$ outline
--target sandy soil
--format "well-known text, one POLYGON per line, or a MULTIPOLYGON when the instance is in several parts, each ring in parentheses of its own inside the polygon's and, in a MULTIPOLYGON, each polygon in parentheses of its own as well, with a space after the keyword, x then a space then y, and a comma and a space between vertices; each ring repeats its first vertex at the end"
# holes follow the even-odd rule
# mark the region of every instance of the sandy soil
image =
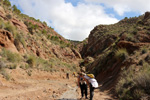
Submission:
MULTIPOLYGON (((80 93, 80 89, 77 87, 76 80, 77 80, 76 77, 70 76, 70 79, 66 79, 66 73, 62 72, 47 72, 34 69, 34 70, 24 70, 19 68, 11 70, 9 68, 7 71, 11 77, 11 78, 8 82, 1 74, 0 77, 0 100, 68 100, 80 100, 79 98, 81 97, 80 93), (31 76, 28 75, 29 71, 30 71, 31 75, 31 76)), ((100 92, 99 89, 96 89, 95 91, 94 100, 114 100, 106 93, 108 92, 100 92)))

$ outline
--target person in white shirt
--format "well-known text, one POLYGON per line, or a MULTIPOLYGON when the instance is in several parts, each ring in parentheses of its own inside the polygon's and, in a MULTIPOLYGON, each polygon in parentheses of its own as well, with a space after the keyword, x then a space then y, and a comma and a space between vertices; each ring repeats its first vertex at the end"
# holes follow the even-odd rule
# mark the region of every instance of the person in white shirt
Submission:
POLYGON ((97 80, 96 80, 94 75, 92 74, 86 74, 88 75, 84 74, 84 78, 87 80, 88 80, 90 87, 90 100, 93 100, 94 93, 94 89, 97 88, 98 88, 98 84, 97 80))

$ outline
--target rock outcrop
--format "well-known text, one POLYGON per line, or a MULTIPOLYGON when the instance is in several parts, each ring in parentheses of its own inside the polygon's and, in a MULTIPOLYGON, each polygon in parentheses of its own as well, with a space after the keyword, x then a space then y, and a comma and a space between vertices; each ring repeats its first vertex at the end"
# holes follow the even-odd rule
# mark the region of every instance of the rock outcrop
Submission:
MULTIPOLYGON (((23 14, 19 13, 10 7, 9 9, 9 7, 2 4, 3 6, 0 6, 1 29, 0 30, 0 53, 3 49, 1 48, 6 48, 6 49, 16 53, 19 53, 25 61, 28 58, 24 58, 24 54, 26 56, 34 56, 43 60, 47 61, 52 60, 51 65, 59 66, 71 66, 71 64, 79 66, 78 65, 79 63, 78 62, 81 57, 80 53, 75 49, 71 48, 71 43, 60 35, 52 28, 48 26, 47 25, 45 22, 41 22, 41 21, 23 14), (61 63, 59 65, 55 65, 58 63, 56 63, 57 62, 61 63), (55 60, 58 60, 56 62, 55 62, 55 60), (4 5, 5 9, 3 8, 4 5)), ((47 63, 48 66, 51 64, 47 63)), ((26 62, 28 66, 28 64, 26 61, 25 64, 26 62)))
POLYGON ((102 53, 103 49, 104 50, 112 44, 113 44, 113 43, 117 38, 118 37, 114 35, 110 35, 106 36, 104 34, 107 29, 107 27, 103 25, 101 26, 102 25, 95 27, 91 32, 88 39, 88 44, 84 47, 83 48, 81 52, 81 54, 84 58, 88 56, 95 57, 101 53, 102 53))
POLYGON ((94 60, 90 65, 90 67, 88 63, 87 65, 83 63, 86 67, 86 70, 91 72, 94 73, 98 81, 102 84, 105 89, 113 86, 122 71, 123 70, 121 70, 124 66, 126 69, 133 65, 140 66, 142 65, 141 60, 144 59, 141 55, 146 54, 142 56, 144 57, 149 54, 147 49, 150 48, 150 37, 149 32, 150 34, 150 27, 149 29, 150 23, 150 12, 146 12, 143 16, 136 17, 127 19, 129 18, 124 19, 117 23, 113 25, 99 25, 94 28, 89 35, 87 45, 84 46, 81 52, 82 57, 86 60, 86 57, 90 56, 94 58, 94 60), (121 52, 122 48, 127 51, 122 51, 121 52), (117 54, 118 52, 119 56, 117 54), (110 84, 113 83, 114 83, 114 84, 110 84))
POLYGON ((150 20, 150 12, 146 12, 144 16, 144 19, 142 20, 147 21, 149 18, 150 20))
POLYGON ((26 25, 22 22, 17 20, 18 19, 13 18, 12 20, 11 18, 11 21, 14 25, 15 26, 20 30, 27 33, 28 32, 29 32, 26 25))
POLYGON ((5 11, 4 11, 3 7, 0 6, 0 17, 4 19, 6 19, 5 15, 6 15, 5 11))
POLYGON ((11 33, 5 30, 0 30, 0 48, 4 47, 5 48, 13 52, 18 52, 14 44, 14 39, 11 33))

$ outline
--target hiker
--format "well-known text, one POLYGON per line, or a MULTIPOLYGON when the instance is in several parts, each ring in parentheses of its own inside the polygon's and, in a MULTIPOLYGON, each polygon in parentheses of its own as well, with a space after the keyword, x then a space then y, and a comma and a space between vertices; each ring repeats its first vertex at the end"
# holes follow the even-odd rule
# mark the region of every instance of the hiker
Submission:
POLYGON ((79 72, 78 81, 78 86, 80 87, 81 93, 81 97, 82 95, 81 100, 84 96, 85 93, 85 99, 88 99, 87 94, 87 83, 85 79, 84 79, 82 74, 80 73, 79 72))
POLYGON ((92 74, 87 74, 87 75, 83 73, 82 73, 85 79, 89 81, 88 82, 90 86, 90 100, 93 100, 94 93, 94 89, 98 87, 98 83, 97 80, 96 80, 94 75, 92 74))
POLYGON ((76 73, 74 71, 73 74, 74 78, 76 75, 76 73))
POLYGON ((66 78, 69 79, 69 73, 66 73, 66 78))

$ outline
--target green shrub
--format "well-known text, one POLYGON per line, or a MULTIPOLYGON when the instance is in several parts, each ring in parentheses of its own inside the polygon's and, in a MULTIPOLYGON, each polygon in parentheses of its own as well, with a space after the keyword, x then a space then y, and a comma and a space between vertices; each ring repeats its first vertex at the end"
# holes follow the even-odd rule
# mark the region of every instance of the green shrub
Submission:
POLYGON ((59 39, 56 35, 54 38, 55 41, 59 41, 59 39))
POLYGON ((29 64, 26 64, 25 67, 25 69, 28 69, 30 67, 29 64))
POLYGON ((20 14, 22 12, 14 5, 13 4, 12 9, 16 14, 20 14))
POLYGON ((44 20, 43 24, 47 26, 47 24, 44 20))
POLYGON ((30 68, 29 64, 27 63, 23 65, 20 65, 20 69, 21 68, 25 70, 30 68))
POLYGON ((2 61, 0 61, 0 70, 6 67, 6 64, 2 61))
POLYGON ((149 63, 150 65, 150 55, 148 55, 145 57, 145 61, 149 63))
POLYGON ((126 20, 129 18, 127 17, 123 18, 126 20))
POLYGON ((40 69, 46 71, 50 71, 51 72, 55 70, 53 68, 54 64, 52 61, 45 60, 41 58, 37 58, 37 64, 40 69))
POLYGON ((48 33, 47 39, 50 39, 51 37, 48 33))
POLYGON ((50 26, 50 29, 54 30, 55 29, 50 26))
POLYGON ((33 35, 34 34, 34 30, 39 27, 37 25, 33 25, 32 22, 25 21, 24 23, 28 28, 29 32, 33 35))
POLYGON ((34 67, 36 64, 36 57, 34 56, 29 56, 28 61, 27 59, 27 63, 28 63, 30 67, 34 67))
POLYGON ((9 0, 3 0, 3 4, 9 7, 11 7, 11 4, 9 0))
POLYGON ((142 66, 144 61, 142 60, 140 60, 139 62, 139 66, 140 64, 142 66))
POLYGON ((72 45, 69 43, 68 42, 67 47, 70 47, 72 45))
POLYGON ((129 69, 125 70, 124 71, 121 75, 121 77, 116 86, 116 93, 117 93, 120 100, 142 100, 140 99, 150 94, 150 89, 149 91, 150 85, 149 86, 150 82, 150 68, 148 63, 143 63, 143 67, 140 68, 138 72, 136 71, 135 70, 135 66, 131 66, 129 69))
POLYGON ((9 14, 8 14, 5 16, 9 19, 12 19, 12 16, 9 14))
POLYGON ((140 18, 137 22, 137 24, 142 25, 144 24, 142 20, 140 18))
POLYGON ((142 72, 138 74, 134 80, 135 82, 135 86, 141 89, 143 89, 146 94, 150 94, 150 72, 146 73, 144 72, 142 72))
POLYGON ((136 35, 138 31, 137 30, 136 28, 135 31, 134 29, 132 33, 135 35, 136 35))
POLYGON ((0 18, 0 28, 3 29, 4 29, 5 25, 4 21, 0 18))
POLYGON ((42 34, 46 35, 47 32, 44 28, 42 31, 42 34))
POLYGON ((65 42, 61 40, 60 43, 61 44, 65 44, 65 42))
POLYGON ((34 29, 38 29, 40 27, 37 25, 38 24, 34 25, 34 29))
POLYGON ((10 80, 10 75, 5 71, 7 70, 3 69, 0 71, 0 75, 1 73, 6 80, 10 80))
POLYGON ((122 100, 133 100, 130 98, 132 98, 130 89, 131 89, 134 83, 133 80, 134 70, 133 72, 134 66, 130 67, 128 70, 124 70, 121 75, 121 77, 117 84, 115 90, 116 88, 116 93, 117 93, 119 98, 122 100))
POLYGON ((139 41, 135 38, 133 32, 132 34, 130 33, 128 34, 127 35, 127 41, 135 42, 135 43, 139 41))
POLYGON ((8 22, 9 23, 5 23, 5 25, 4 29, 5 29, 13 34, 14 38, 16 35, 16 28, 8 22))
POLYGON ((143 49, 142 47, 142 52, 140 53, 144 54, 147 53, 148 50, 145 46, 143 49))
POLYGON ((20 44, 19 43, 20 41, 25 48, 26 46, 25 41, 23 37, 21 37, 23 36, 18 33, 17 32, 15 38, 14 36, 15 40, 15 42, 14 40, 16 47, 20 44))
POLYGON ((12 53, 12 52, 3 48, 1 53, 2 57, 6 57, 8 61, 13 62, 20 62, 21 60, 21 56, 20 55, 16 53, 12 53))
POLYGON ((13 64, 15 65, 12 65, 8 68, 11 69, 16 69, 17 68, 17 64, 13 64))
POLYGON ((128 53, 126 49, 125 48, 121 48, 116 51, 115 52, 115 57, 118 59, 124 60, 125 59, 128 57, 128 53))

